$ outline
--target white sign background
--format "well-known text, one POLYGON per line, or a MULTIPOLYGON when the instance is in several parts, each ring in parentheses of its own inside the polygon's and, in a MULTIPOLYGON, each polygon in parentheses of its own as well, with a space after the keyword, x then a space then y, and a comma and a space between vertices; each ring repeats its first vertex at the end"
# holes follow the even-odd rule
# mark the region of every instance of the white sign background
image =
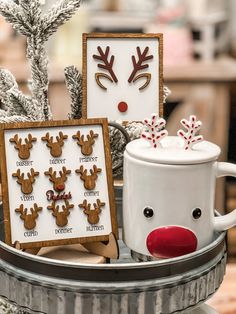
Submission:
MULTIPOLYGON (((9 200, 11 232, 12 244, 16 241, 22 243, 65 239, 107 235, 112 231, 109 198, 108 193, 104 146, 102 134, 102 125, 84 125, 80 126, 72 126, 45 128, 20 129, 4 130, 5 141, 7 172, 9 200), (52 215, 52 211, 46 208, 53 202, 46 199, 46 191, 53 190, 53 186, 48 177, 43 173, 51 167, 56 171, 62 170, 63 165, 71 171, 65 184, 65 193, 71 192, 73 198, 69 200, 69 204, 74 204, 74 208, 70 209, 70 214, 68 217, 68 223, 65 227, 61 228, 56 225, 56 219, 52 215), (32 166, 17 166, 16 163, 22 161, 18 156, 18 151, 14 147, 14 143, 8 142, 16 133, 23 139, 27 137, 30 132, 32 136, 37 138, 37 142, 33 142, 33 147, 30 151, 30 157, 28 160, 33 161, 32 166), (21 187, 12 176, 18 169, 25 173, 25 178, 27 178, 26 173, 30 172, 30 168, 32 168, 40 173, 33 185, 33 192, 34 200, 22 202, 21 198, 23 194, 21 191, 21 187), (100 135, 95 140, 91 157, 98 157, 96 162, 80 162, 80 157, 85 157, 81 152, 81 148, 72 137, 78 130, 86 136, 92 130, 100 135), (37 231, 38 235, 29 237, 24 236, 25 232, 30 231, 24 228, 24 221, 20 218, 20 214, 14 211, 22 204, 28 208, 28 214, 34 203, 43 208, 36 220, 36 228, 33 230, 37 231), (88 191, 84 187, 84 182, 80 179, 80 175, 76 174, 75 170, 80 168, 83 163, 84 168, 91 169, 95 163, 97 167, 102 169, 102 172, 98 174, 95 191, 99 191, 99 196, 84 196, 84 192, 88 191), (105 206, 101 208, 100 220, 96 226, 104 226, 103 230, 87 231, 87 227, 91 226, 87 221, 87 216, 78 205, 82 203, 85 198, 90 204, 96 203, 96 199, 100 199, 101 202, 105 202, 105 206), (61 130, 64 135, 68 135, 68 139, 64 141, 64 145, 62 148, 62 155, 57 158, 53 158, 50 153, 50 149, 46 146, 46 142, 40 139, 49 131, 50 135, 55 137, 61 130), (57 164, 53 165, 49 163, 50 159, 65 159, 65 164, 57 164), (55 233, 55 229, 62 229, 64 228, 72 228, 72 233, 55 233)), ((64 205, 64 201, 60 200, 55 203, 61 206, 64 205)))
POLYGON ((159 84, 160 67, 159 64, 159 37, 121 38, 93 38, 87 37, 87 118, 102 117, 106 117, 110 120, 130 121, 135 120, 140 121, 149 116, 154 112, 159 112, 159 84), (97 85, 95 78, 95 73, 99 72, 108 74, 108 71, 98 68, 98 64, 103 63, 93 58, 93 55, 99 55, 97 48, 99 45, 105 53, 106 46, 110 47, 108 58, 109 62, 112 55, 115 57, 113 66, 113 70, 118 80, 117 84, 106 79, 101 78, 101 82, 108 90, 104 90, 97 85), (139 88, 146 82, 145 78, 139 79, 134 83, 129 83, 128 80, 133 70, 132 55, 137 59, 137 46, 143 52, 146 47, 149 47, 148 56, 152 54, 154 58, 143 63, 148 64, 148 68, 137 72, 137 74, 146 73, 151 73, 151 80, 149 85, 144 89, 140 91, 139 88), (120 112, 117 105, 121 102, 126 102, 129 109, 125 112, 120 112))

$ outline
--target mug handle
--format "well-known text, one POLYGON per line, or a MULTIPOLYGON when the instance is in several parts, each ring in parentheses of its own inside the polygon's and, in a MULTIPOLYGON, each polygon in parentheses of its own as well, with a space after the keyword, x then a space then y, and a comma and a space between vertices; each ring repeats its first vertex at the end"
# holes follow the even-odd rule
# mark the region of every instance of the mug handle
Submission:
MULTIPOLYGON (((214 229, 217 231, 223 231, 228 229, 236 225, 236 209, 233 210, 233 211, 228 214, 222 216, 218 216, 214 218, 214 229)), ((216 173, 216 177, 231 176, 236 177, 236 165, 231 163, 225 162, 217 162, 216 173)))

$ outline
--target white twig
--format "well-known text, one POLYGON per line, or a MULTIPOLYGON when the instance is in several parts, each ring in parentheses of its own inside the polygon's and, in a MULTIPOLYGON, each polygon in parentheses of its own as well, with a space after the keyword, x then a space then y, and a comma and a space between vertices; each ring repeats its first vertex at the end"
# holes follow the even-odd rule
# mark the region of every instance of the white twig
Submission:
POLYGON ((185 144, 185 150, 191 149, 193 145, 202 141, 203 141, 203 136, 200 135, 196 136, 195 135, 200 129, 202 125, 201 121, 197 121, 196 116, 192 115, 189 118, 189 120, 183 119, 182 118, 181 123, 183 126, 187 131, 185 132, 181 129, 177 132, 178 136, 182 138, 184 140, 185 144))
POLYGON ((162 129, 165 127, 166 123, 166 122, 163 118, 159 118, 157 114, 152 114, 151 119, 147 119, 147 117, 144 121, 145 126, 146 125, 148 130, 147 131, 142 133, 141 136, 143 138, 151 143, 152 147, 156 148, 161 146, 160 142, 162 138, 163 138, 168 135, 168 134, 167 130, 162 129))

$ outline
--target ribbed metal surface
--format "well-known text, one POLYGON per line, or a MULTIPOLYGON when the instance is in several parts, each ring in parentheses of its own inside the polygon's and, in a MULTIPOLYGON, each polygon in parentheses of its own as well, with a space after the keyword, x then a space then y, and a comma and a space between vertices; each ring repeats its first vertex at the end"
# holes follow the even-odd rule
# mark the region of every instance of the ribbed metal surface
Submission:
MULTIPOLYGON (((105 281, 96 281, 95 277, 92 282, 87 281, 71 280, 56 278, 37 274, 37 269, 35 269, 35 273, 29 272, 16 267, 3 260, 0 261, 0 294, 15 303, 21 306, 30 313, 65 314, 118 314, 134 314, 175 313, 189 308, 205 300, 216 291, 223 279, 226 262, 225 246, 220 253, 213 259, 202 266, 188 272, 173 276, 166 277, 156 279, 155 276, 151 279, 147 280, 113 282, 109 280, 109 267, 115 265, 107 265, 108 275, 105 281)), ((133 264, 125 264, 128 267, 133 264)), ((119 267, 124 267, 124 263, 119 267)))
POLYGON ((226 261, 225 233, 216 235, 215 241, 205 248, 201 250, 179 258, 159 261, 135 263, 128 254, 127 248, 121 245, 121 260, 116 261, 116 264, 94 265, 67 263, 27 254, 9 247, 0 241, 0 295, 18 306, 18 313, 76 314, 157 314, 178 313, 193 307, 209 298, 219 287, 225 273, 226 261))

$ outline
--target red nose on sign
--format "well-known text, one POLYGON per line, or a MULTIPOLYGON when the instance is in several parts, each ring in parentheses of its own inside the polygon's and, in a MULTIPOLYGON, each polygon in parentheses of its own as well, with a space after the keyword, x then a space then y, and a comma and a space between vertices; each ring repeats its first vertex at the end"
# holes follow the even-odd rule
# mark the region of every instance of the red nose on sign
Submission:
POLYGON ((127 103, 122 101, 122 103, 121 101, 118 105, 118 110, 121 112, 126 112, 128 110, 128 106, 127 103))
POLYGON ((154 257, 163 258, 171 258, 176 257, 190 253, 196 251, 197 245, 197 239, 195 235, 192 231, 182 227, 176 226, 165 226, 167 227, 162 227, 154 230, 149 234, 146 240, 146 244, 149 251, 154 257))
POLYGON ((56 190, 61 191, 63 191, 65 187, 62 183, 61 185, 57 185, 56 188, 56 190))

